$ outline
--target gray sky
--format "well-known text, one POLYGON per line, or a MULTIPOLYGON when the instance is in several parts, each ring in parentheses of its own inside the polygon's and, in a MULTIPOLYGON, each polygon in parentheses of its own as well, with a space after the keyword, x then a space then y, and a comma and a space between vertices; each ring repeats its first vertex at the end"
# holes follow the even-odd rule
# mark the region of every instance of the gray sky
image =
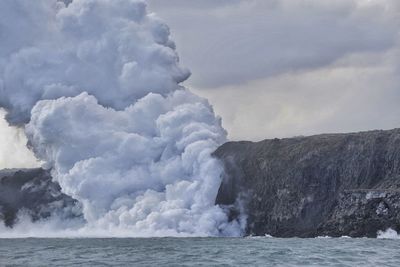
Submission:
MULTIPOLYGON (((305 0, 148 0, 150 10, 155 12, 169 25, 183 64, 192 71, 192 77, 184 84, 198 94, 208 98, 214 106, 216 113, 222 117, 224 127, 228 130, 230 139, 260 140, 267 138, 314 134, 328 132, 344 132, 398 127, 400 120, 400 0, 337 0, 333 1, 305 0)), ((26 140, 21 132, 7 127, 4 121, 0 121, 0 167, 30 167, 36 164, 34 158, 24 146, 26 140)))
POLYGON ((343 132, 398 127, 400 119, 399 56, 400 0, 339 0, 331 1, 309 0, 168 0, 149 0, 149 8, 166 21, 176 41, 182 63, 191 69, 193 75, 185 84, 197 93, 208 98, 218 114, 222 116, 224 127, 228 130, 230 139, 246 139, 257 140, 274 137, 285 137, 330 132, 343 132))

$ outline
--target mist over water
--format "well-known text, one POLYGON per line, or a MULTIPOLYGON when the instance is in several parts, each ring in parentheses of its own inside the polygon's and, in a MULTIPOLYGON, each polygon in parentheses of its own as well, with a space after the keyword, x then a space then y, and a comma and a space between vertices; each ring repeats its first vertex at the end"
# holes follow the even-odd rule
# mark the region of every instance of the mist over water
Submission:
POLYGON ((6 110, 6 120, 12 125, 25 129, 29 144, 37 159, 44 163, 44 167, 52 170, 53 179, 59 183, 63 192, 79 201, 85 222, 60 220, 56 215, 45 221, 32 223, 21 213, 20 222, 14 229, 0 229, 0 236, 233 236, 241 235, 246 220, 229 222, 225 211, 214 203, 221 180, 222 166, 210 154, 226 140, 226 134, 208 101, 195 95, 179 84, 191 75, 188 70, 180 66, 174 43, 170 38, 168 27, 153 14, 148 12, 144 0, 75 0, 69 4, 53 0, 2 0, 0 4, 0 37, 4 36, 0 45, 0 106, 6 110))

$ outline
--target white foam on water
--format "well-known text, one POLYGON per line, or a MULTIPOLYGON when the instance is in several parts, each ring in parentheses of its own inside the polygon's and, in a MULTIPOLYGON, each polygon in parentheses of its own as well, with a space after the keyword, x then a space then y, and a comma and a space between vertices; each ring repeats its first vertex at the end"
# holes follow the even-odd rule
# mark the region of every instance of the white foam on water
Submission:
POLYGON ((390 228, 386 229, 388 230, 382 231, 378 231, 377 236, 377 238, 382 239, 400 239, 400 235, 394 230, 390 228))

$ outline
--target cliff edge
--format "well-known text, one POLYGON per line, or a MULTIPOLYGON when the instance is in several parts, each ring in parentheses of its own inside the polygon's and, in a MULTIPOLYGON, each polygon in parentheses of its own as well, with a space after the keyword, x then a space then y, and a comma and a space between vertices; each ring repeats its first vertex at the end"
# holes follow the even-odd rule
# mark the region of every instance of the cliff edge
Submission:
POLYGON ((345 134, 327 134, 305 137, 266 140, 259 142, 228 142, 217 149, 214 154, 224 165, 226 171, 215 203, 229 207, 232 219, 240 213, 248 215, 247 235, 270 235, 280 237, 289 237, 296 236, 303 237, 328 236, 376 237, 377 231, 389 228, 400 231, 400 129, 385 131, 374 131, 345 134))

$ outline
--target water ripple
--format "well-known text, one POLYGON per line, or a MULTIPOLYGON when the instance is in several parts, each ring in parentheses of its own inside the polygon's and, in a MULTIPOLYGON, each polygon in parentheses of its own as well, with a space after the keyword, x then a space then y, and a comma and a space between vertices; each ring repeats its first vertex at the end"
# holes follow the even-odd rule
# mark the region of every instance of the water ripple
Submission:
POLYGON ((0 239, 0 266, 134 266, 258 266, 364 266, 400 266, 400 240, 362 239, 315 239, 235 238, 148 238, 146 239, 0 239))

